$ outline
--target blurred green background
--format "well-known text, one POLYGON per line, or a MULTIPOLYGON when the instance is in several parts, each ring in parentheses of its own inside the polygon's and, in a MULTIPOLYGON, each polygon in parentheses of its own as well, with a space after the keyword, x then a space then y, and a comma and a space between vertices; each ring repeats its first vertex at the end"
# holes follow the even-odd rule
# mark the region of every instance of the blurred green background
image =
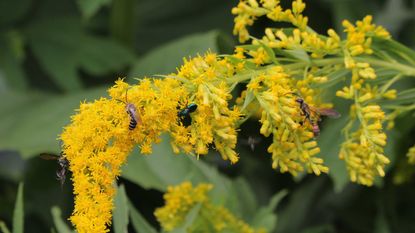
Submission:
MULTIPOLYGON (((0 219, 11 229, 19 181, 25 183, 23 192, 25 232, 50 232, 53 227, 65 233, 61 225, 70 214, 73 206, 72 186, 68 180, 62 189, 55 178, 56 162, 39 159, 39 152, 59 153, 59 143, 56 139, 81 101, 91 101, 106 94, 105 90, 119 77, 126 77, 128 82, 135 83, 135 78, 172 72, 182 63, 182 58, 206 52, 231 53, 237 41, 232 35, 233 19, 230 10, 238 1, 208 0, 79 0, 75 1, 33 0, 0 0, 0 219), (51 207, 59 205, 62 215, 59 222, 59 209, 51 207)), ((225 205, 237 215, 253 226, 266 226, 271 232, 286 233, 316 233, 335 232, 354 233, 377 232, 415 232, 415 184, 412 178, 414 169, 405 163, 405 153, 414 142, 415 129, 412 115, 399 118, 396 129, 390 132, 388 154, 393 162, 384 180, 369 188, 349 183, 344 163, 336 157, 342 139, 338 134, 344 123, 342 120, 325 122, 320 140, 323 157, 331 169, 330 175, 292 177, 271 169, 270 155, 266 153, 268 140, 263 138, 253 153, 244 142, 237 146, 242 160, 232 167, 214 152, 198 161, 187 156, 173 156, 167 139, 154 148, 154 155, 143 157, 134 152, 123 170, 123 177, 118 180, 129 199, 131 222, 128 226, 129 232, 148 232, 137 223, 137 210, 155 229, 159 228, 152 213, 155 208, 163 205, 162 194, 167 185, 189 180, 196 182, 210 182, 216 185, 212 199, 225 205), (274 211, 275 203, 258 211, 259 206, 266 206, 272 196, 284 189, 289 192, 274 211)), ((306 14, 310 19, 310 26, 321 33, 332 27, 341 32, 341 19, 357 20, 368 14, 373 14, 376 23, 385 26, 398 41, 414 49, 415 43, 415 0, 379 0, 375 1, 347 0, 308 0, 306 14)), ((240 141, 251 136, 259 136, 259 123, 250 120, 242 126, 240 141)), ((263 28, 274 24, 261 19, 252 29, 254 35, 261 35, 263 28)), ((119 232, 126 224, 114 219, 114 232, 119 232)))

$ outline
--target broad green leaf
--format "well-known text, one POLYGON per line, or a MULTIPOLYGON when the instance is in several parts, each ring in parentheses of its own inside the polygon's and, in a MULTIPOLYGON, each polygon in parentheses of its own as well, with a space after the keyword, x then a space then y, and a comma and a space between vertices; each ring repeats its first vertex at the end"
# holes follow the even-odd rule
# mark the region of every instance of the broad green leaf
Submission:
POLYGON ((115 42, 108 39, 90 35, 85 33, 81 27, 81 22, 75 18, 67 17, 63 17, 52 20, 39 20, 28 27, 25 31, 28 43, 35 56, 44 70, 51 76, 57 85, 66 90, 74 90, 81 89, 83 85, 80 78, 79 71, 82 69, 91 74, 99 76, 124 68, 132 63, 134 56, 131 52, 115 42))
POLYGON ((199 203, 193 207, 186 216, 183 224, 179 227, 174 229, 175 230, 169 231, 172 233, 182 233, 187 232, 187 229, 192 226, 194 222, 198 216, 200 210, 203 204, 199 203))
POLYGON ((258 203, 255 195, 251 187, 245 179, 240 177, 231 181, 232 186, 230 190, 228 191, 227 196, 232 198, 228 198, 227 205, 230 210, 237 216, 243 219, 248 221, 252 219, 253 214, 257 211, 258 207, 258 203))
MULTIPOLYGON (((196 0, 192 1, 184 0, 176 0, 173 2, 169 0, 142 0, 137 2, 135 16, 136 28, 135 43, 137 51, 141 54, 145 53, 160 45, 184 36, 199 32, 205 32, 213 29, 217 29, 226 32, 230 35, 233 25, 233 16, 230 12, 231 8, 235 6, 235 1, 201 0, 196 0)), ((191 54, 183 54, 183 56, 188 56, 191 54)))
POLYGON ((318 143, 321 149, 320 157, 324 159, 324 164, 329 167, 329 175, 332 179, 334 184, 334 188, 336 192, 340 192, 345 186, 349 182, 349 178, 348 173, 346 169, 346 165, 344 160, 340 160, 338 156, 339 155, 340 147, 345 138, 341 134, 342 130, 346 124, 348 119, 347 112, 348 105, 344 103, 340 105, 336 104, 335 106, 344 106, 341 109, 337 108, 335 109, 341 113, 342 113, 342 117, 338 119, 331 119, 323 124, 321 133, 318 139, 318 143))
POLYGON ((113 212, 113 216, 114 230, 115 233, 127 233, 128 231, 129 215, 128 200, 126 194, 124 185, 120 185, 117 190, 117 193, 114 200, 115 205, 114 203, 115 208, 113 212))
POLYGON ((56 229, 58 233, 75 233, 68 226, 64 220, 63 222, 61 215, 61 211, 59 207, 58 206, 54 206, 51 208, 51 212, 56 229))
POLYGON ((70 116, 74 114, 81 101, 87 100, 91 101, 101 96, 106 96, 105 89, 103 87, 66 95, 51 95, 35 93, 27 93, 23 94, 11 92, 0 95, 0 99, 6 99, 10 101, 0 101, 0 107, 3 111, 0 114, 0 130, 8 133, 0 135, 0 149, 5 150, 15 150, 20 152, 25 159, 35 156, 42 152, 55 152, 59 153, 60 150, 58 141, 56 139, 62 131, 64 126, 70 122, 70 116))
POLYGON ((78 7, 79 7, 82 13, 83 17, 88 19, 89 18, 95 15, 101 7, 108 5, 110 2, 111 4, 111 0, 77 0, 78 7))
MULTIPOLYGON (((160 191, 165 191, 167 186, 180 184, 185 181, 189 181, 196 185, 200 183, 212 183, 214 188, 208 193, 214 203, 224 205, 233 212, 243 210, 241 201, 236 201, 234 196, 226 194, 232 191, 232 182, 227 178, 219 173, 216 168, 211 167, 190 155, 185 155, 181 154, 177 155, 172 152, 168 137, 163 136, 161 143, 153 146, 153 154, 146 156, 140 155, 136 150, 130 155, 126 164, 122 170, 122 176, 136 184, 141 186, 146 189, 156 189, 160 191)), ((213 153, 206 156, 221 156, 213 153)))
POLYGON ((3 233, 10 233, 10 232, 6 225, 3 221, 0 221, 0 229, 2 232, 3 233))
POLYGON ((157 232, 145 219, 135 208, 133 204, 129 201, 128 202, 128 208, 130 212, 129 211, 130 214, 131 222, 134 228, 137 233, 157 233, 157 232))
MULTIPOLYGON (((287 192, 287 191, 283 190, 275 194, 271 199, 268 205, 259 209, 256 213, 252 222, 252 226, 256 228, 264 228, 269 232, 273 232, 275 229, 278 223, 277 222, 277 216, 275 212, 274 214, 275 209, 282 199, 286 196, 287 192)), ((251 212, 254 213, 256 212, 251 212)))
POLYGON ((13 229, 12 233, 23 233, 24 231, 24 205, 23 194, 24 184, 22 183, 20 183, 18 189, 15 206, 13 214, 13 229))
POLYGON ((319 198, 319 192, 324 186, 324 179, 313 179, 313 180, 303 183, 291 194, 287 204, 284 209, 280 212, 278 216, 277 233, 290 233, 299 232, 299 231, 304 223, 309 217, 310 214, 312 214, 312 208, 315 203, 315 200, 319 198), (295 218, 295 225, 293 222, 293 218, 295 218))
POLYGON ((172 151, 169 141, 170 140, 167 136, 163 136, 161 143, 153 146, 153 154, 146 156, 141 155, 135 150, 129 157, 127 163, 123 168, 122 176, 127 179, 147 189, 153 188, 161 191, 165 191, 168 185, 177 185, 184 181, 191 181, 195 184, 202 182, 206 182, 213 183, 216 187, 211 191, 219 196, 224 196, 219 193, 226 191, 229 187, 228 185, 229 180, 219 174, 217 170, 208 166, 189 155, 175 155, 172 151))
POLYGON ((193 34, 173 41, 159 47, 146 54, 137 61, 129 75, 129 81, 133 83, 132 78, 142 77, 147 75, 160 74, 167 74, 175 71, 183 62, 183 58, 188 58, 199 54, 202 55, 207 51, 218 52, 218 39, 221 33, 217 31, 209 31, 211 32, 193 34))
POLYGON ((0 151, 0 177, 3 179, 8 179, 17 182, 21 180, 22 180, 24 173, 25 167, 27 166, 26 161, 21 158, 18 153, 7 151, 0 151))

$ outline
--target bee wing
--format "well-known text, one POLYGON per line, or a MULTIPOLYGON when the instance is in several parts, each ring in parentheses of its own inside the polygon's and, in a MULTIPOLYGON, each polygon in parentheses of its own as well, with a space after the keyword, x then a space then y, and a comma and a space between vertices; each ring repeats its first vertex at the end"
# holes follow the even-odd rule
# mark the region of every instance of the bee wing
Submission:
POLYGON ((341 115, 340 113, 333 109, 329 108, 318 108, 317 110, 320 115, 327 116, 331 118, 335 118, 336 119, 340 117, 341 115))
POLYGON ((60 157, 57 155, 45 153, 41 153, 40 155, 40 159, 41 158, 45 160, 56 160, 60 157))

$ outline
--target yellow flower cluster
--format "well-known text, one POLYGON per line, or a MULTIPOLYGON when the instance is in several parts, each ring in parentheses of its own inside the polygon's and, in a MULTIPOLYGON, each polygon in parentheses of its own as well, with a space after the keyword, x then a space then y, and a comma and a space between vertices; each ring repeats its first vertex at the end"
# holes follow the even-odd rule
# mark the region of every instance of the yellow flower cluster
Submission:
POLYGON ((265 233, 265 229, 254 229, 243 221, 239 219, 223 206, 213 205, 208 197, 207 193, 213 186, 209 184, 200 184, 195 187, 189 182, 185 182, 181 184, 173 187, 168 187, 167 193, 164 194, 165 205, 163 207, 156 209, 155 214, 156 217, 165 231, 171 231, 181 226, 184 222, 186 217, 189 213, 197 204, 201 205, 198 215, 191 226, 185 232, 226 232, 249 233, 265 233))
POLYGON ((187 128, 174 124, 170 131, 173 138, 172 145, 175 152, 179 153, 181 148, 186 154, 193 150, 198 154, 207 154, 209 144, 214 143, 215 148, 219 151, 223 159, 234 163, 238 161, 238 155, 234 150, 237 140, 237 135, 236 128, 241 116, 239 109, 234 107, 231 110, 227 103, 233 98, 230 92, 233 88, 226 80, 233 76, 238 69, 233 64, 226 59, 219 59, 216 54, 208 53, 203 57, 199 56, 188 61, 181 67, 176 75, 167 76, 178 80, 182 80, 184 85, 191 95, 184 95, 179 102, 183 104, 187 103, 196 103, 198 106, 197 111, 193 116, 192 126, 187 128))
POLYGON ((397 93, 392 90, 385 93, 380 93, 378 87, 371 85, 368 81, 377 77, 374 69, 366 62, 357 62, 355 56, 374 53, 371 47, 373 36, 380 37, 387 39, 390 37, 388 32, 380 26, 377 26, 371 23, 372 17, 367 15, 363 20, 356 23, 356 26, 346 20, 342 23, 347 33, 347 38, 346 43, 343 49, 345 68, 351 70, 351 78, 350 85, 345 87, 341 90, 337 91, 336 95, 343 98, 353 100, 354 104, 351 109, 351 121, 345 131, 346 140, 342 145, 339 157, 346 161, 347 166, 351 180, 358 183, 369 186, 373 184, 375 177, 378 175, 382 177, 385 175, 384 168, 390 161, 384 154, 384 147, 386 144, 386 135, 383 131, 382 123, 386 117, 380 106, 375 104, 368 104, 369 101, 379 97, 393 98, 392 92, 397 93), (354 133, 350 132, 356 119, 360 122, 359 128, 354 133))
POLYGON ((305 118, 300 106, 296 101, 300 98, 299 95, 304 96, 304 101, 311 105, 315 103, 313 91, 305 86, 306 80, 297 81, 284 72, 282 66, 275 66, 270 69, 252 78, 247 85, 247 91, 245 95, 253 95, 258 103, 262 111, 260 122, 262 123, 260 133, 267 137, 273 134, 273 142, 268 149, 272 156, 274 169, 279 167, 281 172, 289 172, 294 175, 303 170, 305 166, 308 172, 312 172, 318 175, 322 172, 327 173, 329 169, 323 165, 323 160, 314 156, 320 152, 314 137, 313 126, 309 120, 305 118))
POLYGON ((127 156, 135 145, 139 146, 142 154, 152 154, 152 144, 160 142, 161 133, 169 132, 172 138, 171 142, 174 152, 178 153, 182 150, 187 153, 208 154, 208 145, 213 143, 224 159, 234 163, 238 161, 238 156, 234 150, 237 140, 236 125, 240 118, 239 108, 228 109, 228 102, 232 96, 228 93, 232 90, 227 83, 226 78, 234 74, 235 67, 224 59, 219 58, 214 54, 210 53, 203 57, 200 56, 185 62, 178 72, 163 79, 143 79, 136 85, 130 86, 122 80, 118 80, 115 85, 108 90, 111 99, 102 98, 92 103, 82 103, 78 113, 72 117, 72 123, 64 129, 61 138, 64 143, 63 154, 68 159, 73 176, 75 200, 75 208, 71 220, 78 232, 106 232, 111 220, 112 200, 115 191, 113 185, 115 178, 120 175, 120 167, 125 161, 127 156), (190 117, 192 121, 190 126, 183 124, 177 113, 184 110, 191 102, 198 105, 197 109, 190 117), (137 125, 131 128, 132 114, 136 117, 137 125), (128 113, 128 105, 133 105, 136 111, 128 113))
POLYGON ((78 232, 107 232, 106 225, 111 223, 111 211, 113 207, 112 200, 115 191, 113 184, 115 177, 120 174, 120 167, 126 158, 132 148, 132 144, 124 143, 129 141, 128 137, 124 129, 128 127, 124 120, 125 108, 115 101, 102 98, 92 103, 82 103, 78 114, 72 117, 72 124, 66 127, 60 138, 64 141, 63 152, 70 164, 69 168, 72 172, 72 176, 75 198, 75 206, 71 220, 78 232))
MULTIPOLYGON (((309 77, 321 78, 323 84, 327 79, 326 75, 341 69, 348 69, 352 75, 349 83, 336 93, 337 96, 354 101, 351 114, 351 121, 345 129, 346 140, 342 147, 340 158, 345 159, 352 181, 371 186, 376 175, 384 176, 384 166, 389 163, 389 159, 384 155, 383 149, 386 143, 386 136, 382 129, 382 124, 385 118, 385 114, 378 105, 368 102, 384 98, 392 99, 396 97, 396 90, 388 90, 389 86, 380 88, 370 81, 377 78, 374 67, 359 56, 373 54, 372 44, 374 36, 385 40, 390 38, 389 34, 383 27, 372 24, 372 16, 367 16, 362 20, 353 24, 346 20, 342 22, 348 37, 343 42, 337 33, 331 29, 327 31, 328 36, 322 36, 307 27, 307 17, 301 16, 306 6, 302 1, 293 1, 291 9, 283 10, 278 0, 241 0, 238 6, 231 11, 236 15, 235 20, 234 34, 239 36, 241 42, 246 41, 250 37, 247 27, 252 25, 258 17, 265 16, 274 21, 291 23, 295 28, 291 30, 286 30, 274 28, 266 28, 262 39, 253 39, 252 44, 238 48, 234 57, 250 61, 258 66, 264 66, 282 65, 291 79, 299 80, 296 85, 294 81, 290 81, 292 86, 283 88, 289 92, 298 93, 309 98, 304 100, 308 105, 321 107, 321 104, 315 101, 319 95, 318 85, 299 87, 309 77), (302 62, 307 62, 314 58, 313 63, 302 65, 298 63, 291 65, 297 58, 302 62), (376 107, 377 113, 369 114, 365 111, 376 107), (354 133, 348 132, 356 128, 356 123, 360 125, 354 133), (304 94, 305 90, 314 91, 314 93, 304 94), (371 156, 368 163, 365 158, 361 156, 371 156), (332 58, 340 55, 340 59, 332 58), (294 70, 302 67, 302 71, 294 70), (283 55, 278 58, 277 53, 283 55), (303 72, 303 79, 299 77, 303 72)), ((321 171, 327 172, 328 168, 322 166, 322 160, 303 153, 307 151, 312 155, 320 152, 311 135, 302 135, 301 131, 310 134, 310 127, 299 127, 301 120, 292 116, 299 115, 299 109, 289 109, 294 103, 284 102, 284 110, 292 111, 280 116, 286 122, 292 121, 297 124, 287 124, 277 121, 273 124, 269 124, 276 115, 274 108, 270 110, 269 106, 276 106, 274 102, 268 103, 270 95, 261 87, 264 78, 262 73, 248 83, 247 90, 238 101, 243 103, 250 90, 257 93, 256 98, 263 109, 261 118, 262 126, 261 133, 267 136, 272 133, 274 137, 274 142, 269 149, 274 159, 273 167, 280 167, 282 171, 288 171, 295 174, 302 169, 301 163, 307 164, 308 169, 319 175, 321 171), (285 141, 289 133, 295 132, 300 140, 293 141, 287 140, 288 144, 284 146, 275 142, 285 141), (314 165, 308 164, 312 158, 314 165)), ((291 98, 279 96, 278 101, 291 98)))
POLYGON ((156 209, 154 213, 157 219, 160 223, 163 229, 167 231, 171 231, 175 228, 181 225, 184 221, 187 215, 196 204, 203 203, 208 201, 207 192, 212 189, 212 185, 208 184, 200 184, 194 188, 190 182, 185 182, 177 186, 169 186, 166 192, 163 197, 165 201, 165 205, 161 208, 156 209))
POLYGON ((368 15, 361 21, 357 21, 355 25, 346 20, 343 21, 343 26, 347 34, 346 47, 347 51, 351 56, 355 56, 363 54, 372 54, 373 50, 371 49, 372 39, 373 36, 389 39, 390 35, 382 26, 378 26, 372 23, 372 16, 368 15))
POLYGON ((282 29, 278 29, 266 28, 264 37, 260 41, 255 39, 252 44, 262 43, 271 48, 282 49, 287 49, 291 50, 302 49, 302 50, 310 53, 311 57, 316 58, 321 58, 328 54, 335 54, 340 51, 341 43, 340 37, 338 35, 333 29, 328 29, 328 37, 326 38, 321 37, 320 35, 314 32, 302 31, 300 29, 296 28, 292 31, 292 35, 287 35, 282 29))
POLYGON ((384 154, 384 147, 386 144, 386 135, 382 130, 382 122, 384 118, 384 113, 378 105, 369 105, 364 107, 357 105, 352 108, 360 122, 360 126, 358 130, 350 134, 346 131, 346 140, 342 145, 340 153, 340 158, 345 160, 347 165, 351 180, 358 183, 369 186, 373 185, 374 178, 378 175, 382 177, 385 175, 384 166, 389 163, 389 159, 384 154), (360 108, 360 112, 356 110, 360 108))
POLYGON ((246 26, 252 26, 255 20, 261 16, 265 16, 273 21, 286 22, 290 23, 299 28, 300 30, 305 31, 307 28, 308 18, 302 15, 305 8, 305 4, 300 0, 296 0, 292 2, 292 9, 283 10, 281 6, 279 0, 241 0, 237 6, 232 9, 232 14, 236 15, 234 22, 234 27, 233 31, 234 35, 239 35, 239 42, 244 42, 248 40, 250 36, 246 26))

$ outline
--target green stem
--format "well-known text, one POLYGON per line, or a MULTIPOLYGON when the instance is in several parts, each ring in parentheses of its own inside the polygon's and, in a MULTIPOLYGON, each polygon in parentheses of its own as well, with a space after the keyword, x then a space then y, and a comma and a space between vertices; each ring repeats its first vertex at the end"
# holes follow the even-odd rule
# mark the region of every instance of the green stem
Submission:
POLYGON ((399 71, 404 75, 411 76, 415 76, 415 67, 413 67, 399 63, 395 62, 387 62, 380 60, 372 58, 364 57, 366 58, 359 57, 354 59, 358 60, 356 61, 362 62, 366 62, 371 64, 372 65, 390 69, 393 70, 399 71))
POLYGON ((382 95, 388 90, 391 85, 392 85, 402 77, 402 74, 399 74, 397 75, 391 79, 385 84, 384 84, 380 90, 380 94, 382 95))

